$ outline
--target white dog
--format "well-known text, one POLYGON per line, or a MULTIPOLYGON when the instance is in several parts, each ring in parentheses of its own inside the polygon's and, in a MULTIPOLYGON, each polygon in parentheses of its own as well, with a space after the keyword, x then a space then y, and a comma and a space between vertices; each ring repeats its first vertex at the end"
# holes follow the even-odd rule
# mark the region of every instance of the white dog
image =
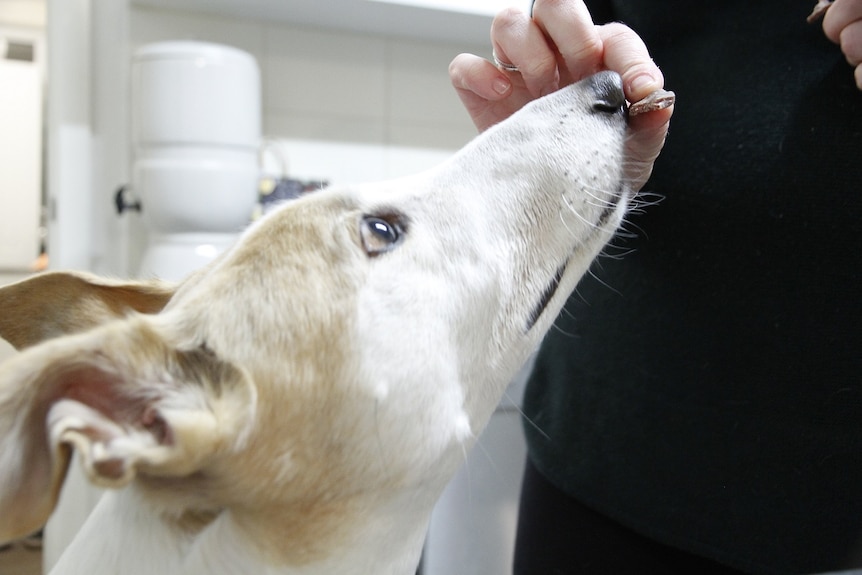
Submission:
POLYGON ((54 570, 62 574, 316 574, 407 575, 415 571, 434 502, 491 415, 509 381, 551 325, 569 293, 621 222, 630 195, 623 173, 627 113, 618 75, 602 73, 533 103, 480 136, 441 167, 406 179, 322 191, 284 205, 250 228, 232 250, 179 285, 114 282, 82 274, 50 273, 0 290, 0 335, 24 351, 0 367, 0 542, 38 530, 51 513, 74 449, 93 484, 111 487, 54 570))

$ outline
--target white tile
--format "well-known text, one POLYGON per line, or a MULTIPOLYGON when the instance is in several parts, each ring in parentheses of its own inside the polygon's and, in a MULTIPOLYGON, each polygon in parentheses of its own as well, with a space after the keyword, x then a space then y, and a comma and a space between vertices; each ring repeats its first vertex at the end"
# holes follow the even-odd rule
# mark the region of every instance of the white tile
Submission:
POLYGON ((453 155, 454 151, 441 149, 420 148, 389 146, 386 150, 386 169, 387 177, 396 178, 411 175, 431 168, 445 161, 453 155))
POLYGON ((289 175, 298 179, 325 180, 332 184, 347 184, 382 180, 387 178, 385 147, 380 145, 339 142, 330 142, 296 139, 286 139, 278 142, 278 149, 287 162, 289 175))
POLYGON ((392 40, 390 49, 389 100, 391 104, 388 116, 393 123, 408 121, 412 123, 428 125, 463 126, 472 125, 468 115, 462 105, 449 79, 448 70, 449 63, 459 53, 455 45, 399 40, 392 40))
POLYGON ((261 68, 264 48, 263 33, 264 24, 251 20, 238 20, 216 15, 133 6, 131 12, 131 41, 133 50, 141 45, 156 42, 178 40, 193 40, 218 43, 235 47, 250 53, 256 58, 261 68))
POLYGON ((385 89, 385 40, 381 38, 341 32, 283 26, 267 26, 266 31, 266 55, 264 61, 265 88, 264 107, 270 112, 286 111, 370 118, 383 118, 386 110, 385 89))
POLYGON ((4 164, 0 174, 0 269, 27 269, 39 254, 40 201, 42 178, 42 80, 38 67, 31 63, 0 60, 0 160, 4 164))
POLYGON ((459 149, 465 145, 479 133, 471 123, 461 126, 440 123, 434 124, 404 123, 391 123, 387 128, 387 143, 396 146, 435 148, 454 151, 459 149))
POLYGON ((317 140, 337 142, 350 142, 383 145, 386 140, 385 126, 379 118, 356 117, 347 115, 321 114, 313 114, 305 112, 276 111, 264 114, 263 125, 263 131, 266 138, 271 139, 287 138, 317 140))

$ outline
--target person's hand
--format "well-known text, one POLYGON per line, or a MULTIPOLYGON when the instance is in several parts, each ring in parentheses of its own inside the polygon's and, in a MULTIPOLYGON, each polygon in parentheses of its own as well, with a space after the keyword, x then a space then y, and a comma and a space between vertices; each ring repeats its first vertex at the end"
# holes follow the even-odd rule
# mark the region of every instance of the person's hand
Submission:
MULTIPOLYGON (((449 70, 451 80, 474 123, 480 131, 506 118, 530 101, 601 70, 613 70, 621 75, 627 100, 635 102, 662 88, 664 80, 660 71, 651 59, 643 42, 630 28, 618 23, 595 26, 583 0, 535 0, 532 17, 516 9, 507 9, 496 16, 491 29, 492 48, 499 60, 517 67, 517 71, 502 70, 489 61, 471 54, 461 54, 452 61, 449 70)), ((673 107, 635 116, 630 120, 631 134, 627 142, 629 161, 629 175, 634 191, 643 186, 652 170, 652 164, 663 146, 673 107)))
POLYGON ((858 88, 862 91, 862 0, 835 0, 826 12, 823 21, 823 31, 829 39, 839 45, 849 64, 855 68, 855 80, 858 88))

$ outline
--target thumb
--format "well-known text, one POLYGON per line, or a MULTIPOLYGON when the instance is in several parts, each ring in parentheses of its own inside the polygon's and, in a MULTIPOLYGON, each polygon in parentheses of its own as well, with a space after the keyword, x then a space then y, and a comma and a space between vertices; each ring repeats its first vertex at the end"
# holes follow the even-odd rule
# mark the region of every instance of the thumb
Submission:
POLYGON ((671 117, 673 113, 673 106, 664 109, 658 110, 630 118, 630 123, 629 135, 626 142, 627 163, 626 167, 627 175, 630 181, 632 190, 636 191, 642 188, 651 175, 654 162, 657 158, 662 149, 667 136, 671 117))

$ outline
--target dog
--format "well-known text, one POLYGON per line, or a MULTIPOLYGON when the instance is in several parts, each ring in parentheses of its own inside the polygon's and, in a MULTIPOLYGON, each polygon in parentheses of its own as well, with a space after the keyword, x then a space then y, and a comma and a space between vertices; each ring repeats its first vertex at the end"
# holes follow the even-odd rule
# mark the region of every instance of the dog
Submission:
POLYGON ((0 366, 0 543, 37 530, 50 516, 74 451, 92 483, 109 489, 52 572, 60 574, 137 574, 404 575, 415 573, 433 506, 495 408, 512 376, 541 341, 570 293, 621 223, 632 196, 624 174, 627 114, 620 76, 606 71, 540 99, 480 135, 441 166, 411 177, 386 182, 329 188, 284 204, 248 228, 232 249, 176 286, 159 281, 123 282, 81 273, 50 272, 0 289, 0 336, 22 351, 0 366))

